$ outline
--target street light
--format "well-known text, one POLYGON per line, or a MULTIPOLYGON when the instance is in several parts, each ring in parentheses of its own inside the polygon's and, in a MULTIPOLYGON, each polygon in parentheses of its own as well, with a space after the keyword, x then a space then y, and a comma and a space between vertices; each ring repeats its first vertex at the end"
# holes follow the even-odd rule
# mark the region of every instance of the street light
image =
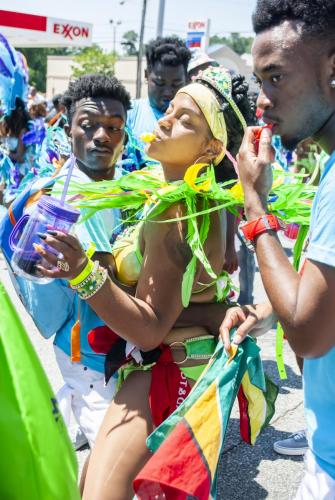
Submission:
POLYGON ((157 37, 162 37, 163 35, 164 14, 165 8, 165 0, 160 0, 159 3, 159 7, 157 25, 157 37))
POLYGON ((116 36, 117 26, 121 25, 122 23, 122 21, 121 20, 115 21, 112 19, 110 19, 110 23, 113 27, 113 51, 114 57, 116 54, 116 36))

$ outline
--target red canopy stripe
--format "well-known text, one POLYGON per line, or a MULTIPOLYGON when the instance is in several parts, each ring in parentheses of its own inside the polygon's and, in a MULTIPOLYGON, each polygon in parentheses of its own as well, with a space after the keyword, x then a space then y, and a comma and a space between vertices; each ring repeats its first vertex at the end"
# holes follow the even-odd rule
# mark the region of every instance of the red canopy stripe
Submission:
POLYGON ((18 28, 46 32, 47 30, 47 17, 22 13, 14 12, 10 11, 0 10, 0 26, 4 26, 12 28, 18 28))

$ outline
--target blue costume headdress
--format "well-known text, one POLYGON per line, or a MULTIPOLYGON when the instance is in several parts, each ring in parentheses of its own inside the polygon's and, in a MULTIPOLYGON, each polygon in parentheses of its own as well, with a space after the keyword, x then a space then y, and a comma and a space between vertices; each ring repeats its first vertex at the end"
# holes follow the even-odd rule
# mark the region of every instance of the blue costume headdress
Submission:
POLYGON ((0 33, 0 109, 2 115, 10 115, 15 106, 16 98, 20 98, 22 101, 26 101, 28 90, 28 72, 24 60, 9 43, 7 39, 0 33))

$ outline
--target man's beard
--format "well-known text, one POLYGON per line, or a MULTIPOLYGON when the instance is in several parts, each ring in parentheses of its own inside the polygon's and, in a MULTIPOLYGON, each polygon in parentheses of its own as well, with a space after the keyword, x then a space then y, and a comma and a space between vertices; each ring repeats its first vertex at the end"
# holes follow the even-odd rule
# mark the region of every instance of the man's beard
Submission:
POLYGON ((303 127, 301 126, 298 134, 292 137, 285 137, 285 133, 281 138, 281 142, 284 148, 290 151, 294 151, 299 143, 309 138, 314 136, 315 133, 319 126, 316 120, 309 120, 307 119, 303 127))
POLYGON ((303 139, 297 138, 289 138, 281 137, 281 142, 283 147, 288 150, 290 151, 294 151, 299 143, 303 140, 305 139, 301 138, 303 139))

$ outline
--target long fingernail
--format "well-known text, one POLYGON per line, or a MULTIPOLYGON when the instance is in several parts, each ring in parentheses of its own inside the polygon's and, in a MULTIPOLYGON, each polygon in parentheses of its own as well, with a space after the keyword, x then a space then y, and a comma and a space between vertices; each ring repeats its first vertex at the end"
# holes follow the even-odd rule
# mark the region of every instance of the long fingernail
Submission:
POLYGON ((55 236, 59 233, 57 231, 53 230, 47 230, 47 233, 53 236, 55 236))
POLYGON ((33 243, 33 247, 35 250, 36 251, 39 253, 43 253, 44 250, 43 249, 42 245, 35 243, 33 243))
POLYGON ((43 240, 45 240, 47 237, 47 235, 43 233, 39 232, 36 233, 39 238, 43 240))

